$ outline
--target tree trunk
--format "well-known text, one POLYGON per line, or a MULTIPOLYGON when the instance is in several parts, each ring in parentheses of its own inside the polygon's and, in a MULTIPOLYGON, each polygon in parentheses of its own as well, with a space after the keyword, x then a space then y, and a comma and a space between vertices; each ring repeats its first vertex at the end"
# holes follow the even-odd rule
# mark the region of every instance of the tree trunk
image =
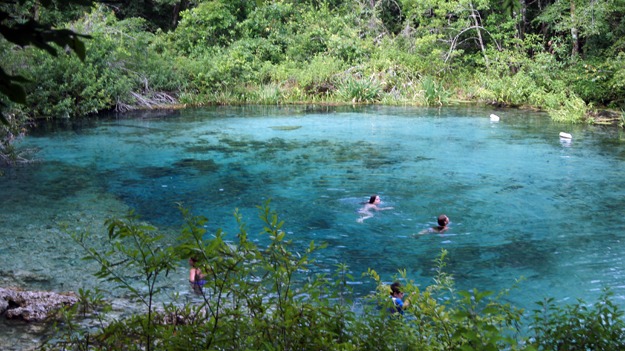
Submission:
POLYGON ((482 27, 479 18, 480 20, 480 15, 478 11, 474 9, 472 2, 470 5, 471 6, 471 10, 472 12, 470 16, 471 16, 474 22, 474 27, 477 33, 477 37, 479 45, 484 57, 486 65, 488 66, 489 62, 486 52, 484 43, 483 38, 481 34, 481 29, 482 27))
POLYGON ((571 55, 572 57, 576 57, 579 53, 579 39, 578 30, 576 26, 576 24, 575 9, 576 9, 574 0, 570 0, 571 25, 572 47, 572 51, 571 55))
POLYGON ((39 7, 39 3, 35 3, 33 6, 33 19, 38 22, 39 20, 39 12, 40 14, 39 7))
POLYGON ((527 9, 527 5, 525 0, 520 0, 520 5, 519 32, 519 39, 523 40, 526 31, 527 25, 527 20, 526 15, 527 9))
POLYGON ((179 16, 180 12, 186 9, 188 1, 184 0, 181 0, 176 3, 173 10, 172 24, 172 28, 176 28, 177 25, 179 20, 179 16))

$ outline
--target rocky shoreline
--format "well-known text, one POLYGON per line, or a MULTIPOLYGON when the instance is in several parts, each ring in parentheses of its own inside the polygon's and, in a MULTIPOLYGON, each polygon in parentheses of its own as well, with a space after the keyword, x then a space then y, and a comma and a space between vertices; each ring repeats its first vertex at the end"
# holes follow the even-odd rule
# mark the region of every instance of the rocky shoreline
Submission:
POLYGON ((78 298, 72 292, 64 293, 58 293, 47 291, 27 291, 17 288, 0 288, 0 317, 8 319, 25 321, 26 322, 42 322, 47 321, 55 316, 56 312, 63 307, 72 306, 78 302, 78 298))

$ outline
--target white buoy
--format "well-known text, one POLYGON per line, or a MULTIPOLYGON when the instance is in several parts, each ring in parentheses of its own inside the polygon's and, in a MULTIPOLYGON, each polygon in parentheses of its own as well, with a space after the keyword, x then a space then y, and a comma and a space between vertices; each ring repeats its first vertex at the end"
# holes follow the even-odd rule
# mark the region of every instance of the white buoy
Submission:
POLYGON ((559 133, 560 138, 571 139, 572 139, 572 135, 568 133, 562 132, 559 133))
POLYGON ((490 114, 490 120, 494 122, 498 122, 500 119, 500 117, 494 114, 490 114))

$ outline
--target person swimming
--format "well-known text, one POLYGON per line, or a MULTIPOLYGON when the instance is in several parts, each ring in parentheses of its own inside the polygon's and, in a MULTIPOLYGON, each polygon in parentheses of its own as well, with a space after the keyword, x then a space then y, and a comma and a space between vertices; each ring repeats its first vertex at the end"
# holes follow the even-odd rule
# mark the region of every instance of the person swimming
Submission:
POLYGON ((437 219, 437 224, 439 225, 426 229, 425 229, 418 233, 420 235, 430 233, 437 233, 441 234, 448 230, 449 229, 448 225, 450 222, 449 218, 444 214, 440 214, 437 219))
POLYGON ((360 218, 357 219, 357 222, 362 223, 366 219, 373 217, 373 211, 378 211, 394 209, 394 207, 381 207, 379 206, 381 202, 380 196, 376 195, 372 195, 369 200, 369 201, 364 203, 364 206, 360 209, 358 211, 360 218))
POLYGON ((437 220, 438 225, 434 227, 432 227, 432 231, 439 233, 442 233, 449 229, 448 228, 447 224, 448 225, 450 221, 448 217, 444 214, 440 214, 437 220))

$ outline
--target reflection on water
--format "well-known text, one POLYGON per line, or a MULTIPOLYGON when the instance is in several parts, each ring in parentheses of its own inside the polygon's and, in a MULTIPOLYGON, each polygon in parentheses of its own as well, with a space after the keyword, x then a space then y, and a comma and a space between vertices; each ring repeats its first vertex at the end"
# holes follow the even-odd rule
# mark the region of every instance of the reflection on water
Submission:
MULTIPOLYGON (((22 146, 40 148, 39 164, 3 170, 0 215, 0 284, 19 285, 29 289, 76 290, 81 287, 103 286, 90 276, 95 268, 79 260, 83 253, 60 232, 60 223, 76 231, 88 230, 103 237, 103 218, 124 214, 130 207, 174 238, 181 220, 175 204, 180 203, 209 218, 208 231, 222 228, 233 236, 237 229, 232 213, 236 207, 245 217, 250 233, 260 232, 256 207, 271 198, 297 248, 305 248, 310 240, 329 243, 317 259, 318 271, 331 271, 338 262, 348 263, 356 279, 353 286, 359 294, 375 288, 359 274, 372 267, 388 280, 402 267, 424 287, 432 281, 434 260, 443 248, 449 250, 449 268, 459 287, 498 291, 512 286, 517 277, 527 278, 509 299, 524 308, 548 295, 559 299, 594 298, 602 286, 611 286, 620 300, 624 295, 623 268, 625 221, 621 214, 625 204, 625 144, 607 129, 554 124, 543 115, 519 111, 498 110, 499 122, 491 123, 487 109, 425 109, 374 107, 352 108, 261 108, 241 107, 175 111, 172 115, 146 114, 127 119, 105 119, 63 126, 47 126, 29 136, 22 146), (374 192, 395 210, 379 212, 363 223, 357 223, 357 210, 374 192), (451 217, 450 230, 443 235, 412 236, 421 230, 432 226, 440 212, 451 217), (574 135, 572 140, 558 138, 563 129, 574 135)), ((172 291, 187 292, 184 272, 167 283, 172 291)))

